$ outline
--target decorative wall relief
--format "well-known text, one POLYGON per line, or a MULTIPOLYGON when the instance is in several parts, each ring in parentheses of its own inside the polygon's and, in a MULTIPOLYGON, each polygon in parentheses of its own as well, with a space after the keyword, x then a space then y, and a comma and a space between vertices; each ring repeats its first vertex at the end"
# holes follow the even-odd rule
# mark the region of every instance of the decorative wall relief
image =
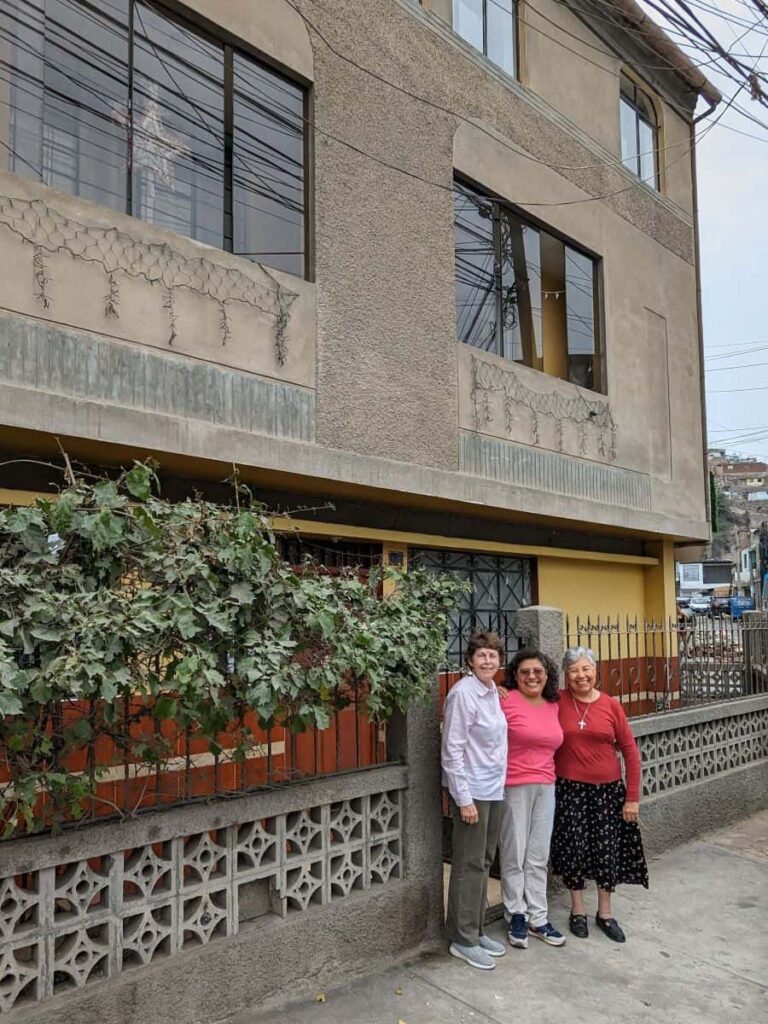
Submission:
POLYGON ((33 289, 36 300, 44 310, 52 309, 54 283, 49 272, 46 256, 64 252, 74 259, 102 265, 106 278, 105 315, 111 319, 120 319, 120 274, 143 279, 162 290, 161 303, 166 312, 168 327, 168 344, 172 347, 182 328, 175 307, 175 293, 183 288, 208 297, 219 304, 219 331, 222 344, 226 344, 231 335, 228 304, 242 303, 265 314, 273 320, 274 353, 279 365, 284 365, 287 357, 287 330, 292 306, 298 296, 281 285, 267 269, 259 265, 252 266, 265 280, 261 283, 237 269, 217 263, 206 257, 189 257, 169 244, 143 242, 116 228, 93 226, 65 216, 39 199, 26 199, 0 196, 0 222, 32 248, 33 289))
POLYGON ((554 424, 556 431, 556 446, 558 451, 565 452, 565 427, 574 425, 578 433, 578 455, 586 457, 589 436, 595 438, 599 455, 611 462, 616 458, 617 428, 608 405, 599 399, 590 400, 574 388, 572 395, 559 390, 542 392, 532 389, 517 372, 514 364, 510 363, 508 368, 485 362, 472 355, 472 381, 471 387, 475 430, 482 431, 493 419, 491 396, 497 394, 501 396, 507 434, 514 434, 514 420, 522 407, 530 417, 533 445, 540 445, 542 421, 548 419, 554 424))

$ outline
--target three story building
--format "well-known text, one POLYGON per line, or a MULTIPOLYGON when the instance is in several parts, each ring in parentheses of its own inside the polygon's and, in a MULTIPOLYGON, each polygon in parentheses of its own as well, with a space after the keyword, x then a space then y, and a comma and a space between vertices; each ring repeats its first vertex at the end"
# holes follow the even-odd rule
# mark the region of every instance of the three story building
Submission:
POLYGON ((456 637, 471 623, 500 627, 514 609, 537 601, 577 614, 672 615, 675 607, 674 547, 708 539, 694 173, 697 113, 712 109, 720 95, 632 0, 258 0, 167 0, 15 0, 0 13, 0 256, 0 436, 3 501, 23 501, 52 487, 50 470, 33 464, 60 455, 102 467, 154 455, 167 493, 217 492, 233 466, 271 508, 293 513, 283 524, 329 557, 417 562, 474 582, 456 637))

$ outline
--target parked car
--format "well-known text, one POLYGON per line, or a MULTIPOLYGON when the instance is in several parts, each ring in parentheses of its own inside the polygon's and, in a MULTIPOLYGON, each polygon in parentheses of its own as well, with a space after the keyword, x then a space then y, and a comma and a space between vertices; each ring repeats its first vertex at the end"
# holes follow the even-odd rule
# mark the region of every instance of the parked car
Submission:
POLYGON ((734 620, 742 618, 744 611, 750 611, 755 609, 755 603, 754 599, 750 597, 737 595, 733 597, 731 604, 731 613, 734 620))
POLYGON ((717 596, 712 599, 711 606, 711 614, 714 616, 718 616, 729 615, 731 612, 731 597, 717 597, 717 596))
POLYGON ((712 606, 712 600, 710 595, 696 595, 691 598, 689 605, 690 610, 696 614, 709 614, 712 606))

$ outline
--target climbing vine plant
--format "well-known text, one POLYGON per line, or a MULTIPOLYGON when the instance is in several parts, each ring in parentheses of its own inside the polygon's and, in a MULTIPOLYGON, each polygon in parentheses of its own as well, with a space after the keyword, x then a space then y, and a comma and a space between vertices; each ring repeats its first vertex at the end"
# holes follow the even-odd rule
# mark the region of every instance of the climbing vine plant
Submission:
POLYGON ((169 737, 183 731, 216 756, 224 732, 230 737, 234 761, 246 759, 255 742, 249 720, 266 730, 278 724, 299 732, 313 726, 325 729, 335 713, 357 700, 375 721, 429 697, 433 678, 445 655, 445 615, 454 605, 461 586, 419 570, 397 575, 389 596, 383 598, 381 572, 330 574, 310 564, 295 569, 281 561, 265 507, 252 503, 237 484, 232 507, 194 499, 174 504, 157 496, 152 464, 136 464, 118 479, 87 483, 76 479, 57 497, 0 512, 0 806, 6 837, 19 829, 30 831, 82 814, 106 765, 94 759, 100 749, 111 749, 115 764, 139 763, 160 768, 175 751, 169 737), (150 716, 152 729, 131 727, 150 716))

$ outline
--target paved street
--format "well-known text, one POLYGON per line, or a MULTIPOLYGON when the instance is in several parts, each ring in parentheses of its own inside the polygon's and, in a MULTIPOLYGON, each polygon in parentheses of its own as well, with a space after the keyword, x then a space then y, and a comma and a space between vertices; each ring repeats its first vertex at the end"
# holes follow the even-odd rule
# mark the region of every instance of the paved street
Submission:
MULTIPOLYGON (((768 1021, 768 811, 671 852, 651 862, 651 891, 623 890, 613 907, 629 938, 625 946, 616 946, 593 927, 589 940, 570 938, 565 948, 553 949, 533 940, 528 950, 509 950, 493 972, 475 971, 442 953, 385 969, 380 974, 324 994, 326 1000, 300 1004, 286 1011, 236 1017, 236 1024, 469 1024, 518 1024, 522 1021, 585 1024, 603 1020, 616 1024, 688 1024, 768 1021)), ((554 924, 566 930, 567 898, 559 894, 550 913, 554 924)), ((489 932, 501 939, 502 925, 497 922, 489 932)))

